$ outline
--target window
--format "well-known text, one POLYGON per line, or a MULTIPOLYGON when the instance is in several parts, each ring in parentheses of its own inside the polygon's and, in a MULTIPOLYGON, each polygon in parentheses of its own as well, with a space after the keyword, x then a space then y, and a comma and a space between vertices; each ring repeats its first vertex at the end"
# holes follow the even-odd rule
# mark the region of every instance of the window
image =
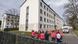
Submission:
POLYGON ((10 18, 9 14, 8 16, 7 14, 7 18, 10 18))
POLYGON ((44 9, 46 9, 46 6, 44 4, 44 9))
POLYGON ((13 23, 10 24, 13 25, 13 23))
POLYGON ((52 19, 52 16, 51 17, 52 19))
POLYGON ((47 16, 48 18, 48 14, 47 12, 47 16))
POLYGON ((8 26, 5 27, 8 28, 8 26))
POLYGON ((44 15, 46 15, 46 12, 44 10, 44 15))
POLYGON ((27 11, 26 15, 30 14, 28 13, 27 11))
POLYGON ((46 25, 44 25, 44 28, 46 28, 46 25))
POLYGON ((40 24, 40 28, 42 28, 42 24, 40 24))
POLYGON ((26 10, 26 15, 30 14, 29 13, 29 7, 27 7, 26 10))
POLYGON ((42 21, 42 17, 40 17, 40 21, 42 21))
POLYGON ((13 22, 13 20, 10 21, 13 22))
POLYGON ((48 7, 47 10, 48 12, 48 7))
POLYGON ((11 21, 9 19, 6 21, 11 21))
POLYGON ((9 23, 6 24, 9 25, 9 23))
POLYGON ((50 19, 49 22, 50 24, 50 19))
POLYGON ((49 11, 50 13, 50 8, 49 11))
POLYGON ((48 29, 48 24, 47 27, 48 29))
POLYGON ((26 31, 28 28, 28 26, 26 26, 26 31))
POLYGON ((44 18, 44 22, 46 22, 46 18, 44 18))
POLYGON ((2 22, 3 21, 0 21, 0 26, 2 22))
POLYGON ((48 23, 48 18, 47 21, 48 23))
POLYGON ((50 22, 51 24, 51 19, 50 22))
POLYGON ((29 5, 26 9, 26 31, 28 28, 28 22, 29 10, 29 5))
POLYGON ((42 2, 40 2, 40 6, 42 7, 42 2))
POLYGON ((43 14, 42 8, 41 10, 40 8, 40 13, 43 14))
POLYGON ((28 19, 26 19, 26 22, 28 22, 28 19))

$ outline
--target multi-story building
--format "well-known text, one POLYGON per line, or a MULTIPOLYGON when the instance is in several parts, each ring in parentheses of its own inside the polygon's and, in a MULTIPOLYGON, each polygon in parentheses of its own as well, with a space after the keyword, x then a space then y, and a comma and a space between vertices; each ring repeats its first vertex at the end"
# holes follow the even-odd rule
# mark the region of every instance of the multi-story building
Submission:
POLYGON ((0 18, 0 30, 1 28, 1 22, 2 22, 0 18))
POLYGON ((3 14, 1 19, 2 23, 1 24, 1 28, 2 30, 10 28, 10 29, 13 28, 18 28, 19 26, 19 16, 18 15, 14 15, 5 13, 6 14, 3 14))
POLYGON ((53 9, 42 0, 27 0, 21 7, 20 12, 20 16, 19 27, 19 31, 27 31, 25 30, 29 31, 36 30, 34 31, 43 30, 44 31, 48 29, 54 29, 54 13, 55 13, 53 9))
POLYGON ((58 15, 56 13, 55 17, 55 21, 56 29, 62 29, 62 28, 64 24, 64 22, 63 18, 62 18, 58 15))

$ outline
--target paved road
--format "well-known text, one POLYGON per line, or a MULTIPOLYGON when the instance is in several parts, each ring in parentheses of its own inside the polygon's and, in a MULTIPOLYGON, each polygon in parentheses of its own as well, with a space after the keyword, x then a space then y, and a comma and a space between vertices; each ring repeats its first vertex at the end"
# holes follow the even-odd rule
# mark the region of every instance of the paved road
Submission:
POLYGON ((66 34, 65 33, 64 42, 67 44, 78 44, 78 39, 76 35, 75 34, 71 32, 72 33, 66 34))

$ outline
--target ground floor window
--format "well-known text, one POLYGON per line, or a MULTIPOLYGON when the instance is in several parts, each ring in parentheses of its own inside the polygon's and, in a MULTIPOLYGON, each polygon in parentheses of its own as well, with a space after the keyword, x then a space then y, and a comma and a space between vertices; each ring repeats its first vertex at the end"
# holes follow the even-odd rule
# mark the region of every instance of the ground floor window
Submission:
POLYGON ((40 28, 42 28, 42 24, 40 24, 40 28))
POLYGON ((0 26, 1 28, 1 23, 2 23, 0 20, 0 26))

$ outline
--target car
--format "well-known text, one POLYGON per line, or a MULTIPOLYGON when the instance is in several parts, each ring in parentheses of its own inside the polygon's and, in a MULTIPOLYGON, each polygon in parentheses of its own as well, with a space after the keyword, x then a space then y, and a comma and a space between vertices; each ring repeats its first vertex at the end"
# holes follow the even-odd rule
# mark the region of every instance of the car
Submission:
POLYGON ((64 26, 63 25, 62 30, 64 33, 69 33, 70 29, 70 27, 68 26, 64 26))
POLYGON ((69 29, 68 28, 64 28, 62 29, 63 33, 69 33, 69 29))

